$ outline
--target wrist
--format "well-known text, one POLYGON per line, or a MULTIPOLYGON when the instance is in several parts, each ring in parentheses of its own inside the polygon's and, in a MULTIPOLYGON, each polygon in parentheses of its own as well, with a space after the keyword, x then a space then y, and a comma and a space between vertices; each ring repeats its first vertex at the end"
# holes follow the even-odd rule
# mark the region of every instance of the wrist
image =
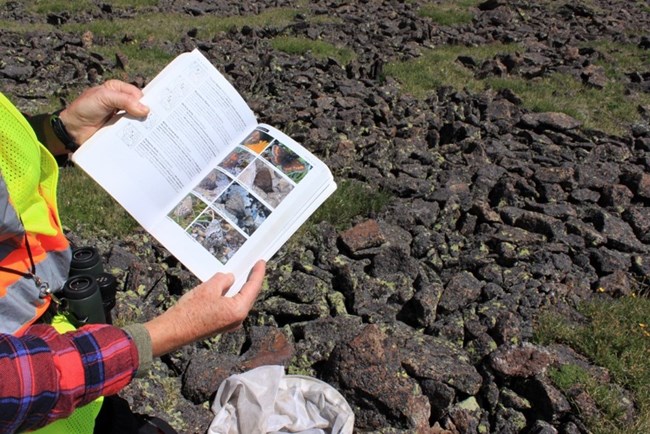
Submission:
POLYGON ((72 135, 69 130, 66 126, 66 112, 64 108, 55 112, 51 115, 50 120, 51 125, 54 132, 57 137, 68 151, 75 152, 79 147, 79 145, 72 135))

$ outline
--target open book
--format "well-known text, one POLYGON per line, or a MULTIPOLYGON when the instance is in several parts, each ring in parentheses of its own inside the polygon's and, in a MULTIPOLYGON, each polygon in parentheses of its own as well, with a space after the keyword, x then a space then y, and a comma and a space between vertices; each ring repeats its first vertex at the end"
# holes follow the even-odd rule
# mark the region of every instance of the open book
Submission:
POLYGON ((324 201, 337 187, 325 164, 288 136, 268 125, 258 124, 254 114, 236 90, 197 49, 177 57, 145 87, 142 102, 150 107, 150 113, 146 119, 138 119, 122 114, 95 134, 72 156, 72 160, 107 191, 148 231, 199 279, 205 281, 218 271, 233 272, 236 282, 227 294, 232 295, 239 291, 257 259, 268 260, 324 201))

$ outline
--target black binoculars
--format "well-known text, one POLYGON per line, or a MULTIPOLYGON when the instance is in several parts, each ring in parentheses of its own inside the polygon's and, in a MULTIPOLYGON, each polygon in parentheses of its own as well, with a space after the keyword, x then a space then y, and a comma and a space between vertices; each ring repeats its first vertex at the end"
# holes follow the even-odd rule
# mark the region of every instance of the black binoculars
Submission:
POLYGON ((81 247, 73 250, 69 277, 63 287, 63 297, 67 305, 67 310, 71 320, 78 326, 90 323, 103 323, 112 324, 111 310, 115 305, 117 286, 117 279, 109 273, 104 272, 102 260, 97 250, 93 247, 81 247))

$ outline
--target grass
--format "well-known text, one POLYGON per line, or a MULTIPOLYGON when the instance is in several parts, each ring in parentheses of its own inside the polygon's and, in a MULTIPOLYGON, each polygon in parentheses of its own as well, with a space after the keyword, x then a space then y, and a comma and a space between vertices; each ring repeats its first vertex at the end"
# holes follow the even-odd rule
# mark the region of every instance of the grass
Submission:
POLYGON ((360 216, 368 217, 384 209, 388 204, 392 198, 391 194, 385 191, 372 188, 368 185, 354 180, 343 180, 338 183, 338 188, 330 197, 312 216, 309 220, 310 224, 326 221, 330 223, 339 230, 348 227, 353 219, 360 216))
POLYGON ((315 57, 321 59, 332 57, 341 64, 346 65, 357 56, 351 49, 337 47, 330 43, 320 40, 314 40, 302 37, 281 36, 273 39, 270 43, 274 49, 290 54, 302 55, 309 52, 315 57))
POLYGON ((65 0, 33 0, 27 3, 26 11, 39 14, 60 13, 66 11, 72 14, 91 11, 98 7, 90 0, 77 0, 73 1, 65 0))
MULTIPOLYGON (((72 13, 89 12, 100 9, 98 3, 91 0, 77 0, 73 1, 65 0, 31 0, 26 7, 27 11, 34 13, 43 14, 67 12, 72 13)), ((123 9, 125 8, 134 9, 158 5, 159 0, 112 0, 108 3, 111 7, 123 9)))
POLYGON ((429 18, 437 24, 449 26, 460 24, 466 24, 471 22, 474 16, 473 12, 469 9, 481 3, 480 1, 472 0, 459 0, 457 1, 449 1, 442 3, 429 3, 422 6, 418 13, 420 16, 429 18))
POLYGON ((114 60, 119 53, 125 56, 128 62, 124 70, 118 68, 114 68, 105 74, 104 78, 109 79, 114 78, 128 81, 135 75, 139 75, 149 80, 157 74, 172 60, 176 57, 174 53, 171 53, 157 46, 144 47, 140 47, 139 44, 130 43, 117 46, 113 45, 109 46, 98 46, 92 49, 107 59, 114 60))
POLYGON ((585 128, 601 130, 613 134, 624 134, 627 126, 641 119, 637 109, 639 105, 650 104, 650 95, 627 95, 623 82, 617 81, 608 83, 603 90, 584 86, 573 76, 557 73, 534 81, 517 78, 491 78, 485 81, 492 88, 497 89, 508 88, 514 91, 524 102, 524 106, 530 110, 539 112, 548 111, 563 112, 581 121, 585 128))
POLYGON ((197 38, 206 39, 211 39, 216 33, 246 26, 254 28, 261 28, 269 26, 282 27, 289 25, 300 11, 295 9, 283 8, 275 8, 264 11, 259 15, 218 17, 208 15, 200 16, 191 16, 186 14, 172 13, 152 13, 139 15, 134 18, 123 18, 112 20, 98 20, 85 23, 68 23, 60 27, 63 31, 81 34, 89 29, 94 35, 113 40, 121 40, 123 36, 128 35, 136 44, 143 41, 162 42, 177 42, 192 29, 197 29, 197 38))
POLYGON ((422 99, 443 85, 475 92, 480 92, 487 89, 512 89, 523 101, 524 107, 533 111, 550 111, 563 112, 581 121, 586 128, 597 129, 613 134, 623 134, 629 125, 640 120, 637 106, 650 104, 650 94, 630 94, 624 85, 625 73, 635 71, 645 71, 650 55, 646 51, 634 46, 610 43, 600 43, 593 46, 604 54, 602 63, 610 82, 602 89, 587 87, 572 75, 557 73, 533 80, 528 80, 515 76, 475 78, 474 72, 457 61, 459 55, 472 57, 477 64, 496 55, 521 51, 521 47, 514 44, 475 47, 445 46, 427 51, 419 58, 403 62, 392 62, 384 68, 385 75, 394 77, 403 84, 404 90, 422 99))
POLYGON ((22 23, 18 22, 14 20, 0 19, 0 29, 6 32, 11 32, 23 34, 29 32, 44 32, 51 31, 55 30, 55 26, 49 24, 41 23, 30 23, 29 27, 22 23))
POLYGON ((57 197, 60 217, 63 225, 74 230, 79 236, 84 237, 90 236, 99 229, 105 230, 110 237, 119 238, 131 233, 139 227, 137 222, 105 191, 82 171, 75 167, 65 167, 60 170, 60 177, 57 197))
POLYGON ((620 389, 611 384, 604 384, 600 383, 590 375, 588 371, 578 365, 568 364, 555 368, 549 369, 549 376, 557 387, 565 393, 576 387, 586 391, 593 399, 600 413, 599 415, 582 414, 588 423, 596 427, 601 426, 607 426, 607 432, 611 432, 612 427, 621 426, 619 420, 623 419, 625 415, 625 404, 626 398, 620 389))
POLYGON ((598 51, 602 55, 602 59, 595 63, 601 66, 605 69, 608 78, 616 80, 621 79, 625 73, 637 71, 645 71, 650 63, 650 52, 633 44, 624 44, 616 42, 604 40, 587 42, 581 46, 584 48, 592 48, 598 51))
POLYGON ((384 68, 384 73, 397 79, 403 84, 404 90, 418 97, 424 97, 442 86, 451 86, 458 89, 466 88, 471 91, 476 92, 483 90, 486 85, 480 80, 475 79, 472 71, 455 60, 461 55, 472 57, 478 63, 491 58, 498 54, 513 53, 521 50, 523 48, 516 44, 505 45, 501 44, 495 44, 478 47, 467 47, 455 45, 443 46, 423 52, 422 56, 416 59, 404 62, 390 62, 384 68))
POLYGON ((535 335, 538 342, 544 344, 559 342, 565 343, 585 355, 597 365, 608 369, 614 382, 632 392, 639 411, 639 417, 631 424, 625 424, 621 419, 621 409, 617 404, 621 398, 620 393, 612 385, 599 384, 585 372, 574 366, 565 366, 550 372, 551 377, 560 388, 566 390, 574 385, 580 385, 588 391, 602 412, 588 423, 595 434, 640 434, 650 432, 650 350, 650 298, 636 296, 612 300, 598 300, 583 304, 580 308, 581 313, 590 321, 586 324, 580 325, 573 324, 554 314, 547 314, 542 317, 536 328, 535 335))

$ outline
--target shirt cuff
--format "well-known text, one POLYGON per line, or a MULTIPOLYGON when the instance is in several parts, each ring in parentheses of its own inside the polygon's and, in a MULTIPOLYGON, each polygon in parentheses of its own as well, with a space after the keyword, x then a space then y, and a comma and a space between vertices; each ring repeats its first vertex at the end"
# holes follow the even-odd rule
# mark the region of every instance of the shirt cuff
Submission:
POLYGON ((131 324, 121 328, 131 337, 131 338, 135 344, 138 352, 139 360, 139 366, 137 370, 136 377, 141 378, 149 372, 153 363, 152 342, 149 333, 143 324, 131 324))

